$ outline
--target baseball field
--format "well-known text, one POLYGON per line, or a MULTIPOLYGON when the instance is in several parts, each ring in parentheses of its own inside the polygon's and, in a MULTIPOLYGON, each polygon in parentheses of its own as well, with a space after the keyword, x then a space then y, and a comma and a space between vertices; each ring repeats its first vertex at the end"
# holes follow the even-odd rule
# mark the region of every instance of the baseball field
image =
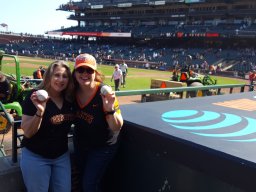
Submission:
MULTIPOLYGON (((121 87, 121 90, 128 90, 149 89, 150 87, 151 79, 157 79, 170 80, 171 75, 172 75, 170 71, 166 71, 152 70, 136 68, 129 68, 126 83, 126 88, 121 87)), ((43 66, 45 69, 54 60, 38 58, 34 57, 27 57, 17 56, 20 63, 20 72, 22 76, 31 77, 33 73, 39 66, 43 66)), ((113 88, 114 83, 110 81, 114 69, 114 65, 106 65, 102 64, 98 66, 98 70, 105 75, 105 83, 111 85, 113 88)), ((15 74, 15 63, 13 59, 9 58, 3 58, 3 64, 2 71, 9 74, 15 74)), ((246 82, 245 80, 241 79, 232 78, 216 76, 212 77, 216 78, 219 85, 224 84, 241 84, 246 82)), ((73 62, 68 61, 70 67, 73 71, 73 62)))

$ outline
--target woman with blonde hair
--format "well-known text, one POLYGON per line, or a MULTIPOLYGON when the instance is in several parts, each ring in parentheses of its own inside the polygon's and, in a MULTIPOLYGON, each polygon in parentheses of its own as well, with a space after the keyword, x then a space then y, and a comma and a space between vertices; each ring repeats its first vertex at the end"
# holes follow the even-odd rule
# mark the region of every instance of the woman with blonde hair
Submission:
POLYGON ((70 69, 66 62, 62 61, 56 61, 50 64, 44 75, 43 80, 40 85, 29 93, 22 104, 23 112, 21 127, 24 132, 24 137, 22 141, 22 151, 20 165, 25 185, 28 192, 41 192, 52 191, 71 192, 71 177, 70 156, 68 150, 68 138, 67 136, 73 122, 74 112, 72 104, 72 95, 74 86, 70 69), (36 91, 40 89, 46 90, 49 95, 47 99, 41 100, 38 96, 36 91))

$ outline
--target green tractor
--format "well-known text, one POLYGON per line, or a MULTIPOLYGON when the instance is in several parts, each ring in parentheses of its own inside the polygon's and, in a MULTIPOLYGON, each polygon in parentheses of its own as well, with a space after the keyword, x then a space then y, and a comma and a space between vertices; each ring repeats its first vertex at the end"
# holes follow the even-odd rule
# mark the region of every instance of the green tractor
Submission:
MULTIPOLYGON (((20 64, 17 56, 6 54, 0 50, 0 134, 4 135, 7 134, 14 125, 14 123, 21 120, 22 112, 21 103, 26 95, 30 89, 27 85, 29 83, 28 79, 22 79, 20 71, 20 64), (13 65, 14 60, 14 68, 9 66, 13 65)), ((0 145, 2 154, 4 154, 3 145, 2 142, 0 145)))
MULTIPOLYGON (((188 68, 189 67, 185 67, 180 70, 177 70, 173 71, 173 76, 172 74, 171 80, 174 81, 182 82, 186 83, 188 87, 199 87, 204 86, 215 85, 217 84, 217 80, 213 78, 209 75, 208 74, 204 75, 197 73, 196 73, 188 68)), ((197 91, 190 91, 187 93, 187 97, 205 96, 212 95, 212 91, 210 90, 201 90, 197 91)))

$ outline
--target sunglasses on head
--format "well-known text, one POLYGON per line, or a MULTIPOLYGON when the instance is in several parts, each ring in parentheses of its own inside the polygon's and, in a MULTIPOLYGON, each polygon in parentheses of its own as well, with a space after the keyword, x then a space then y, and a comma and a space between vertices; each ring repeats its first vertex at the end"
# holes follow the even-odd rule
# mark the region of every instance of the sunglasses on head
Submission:
POLYGON ((94 72, 94 70, 88 67, 80 67, 75 70, 75 71, 81 74, 85 72, 89 74, 93 74, 94 72))

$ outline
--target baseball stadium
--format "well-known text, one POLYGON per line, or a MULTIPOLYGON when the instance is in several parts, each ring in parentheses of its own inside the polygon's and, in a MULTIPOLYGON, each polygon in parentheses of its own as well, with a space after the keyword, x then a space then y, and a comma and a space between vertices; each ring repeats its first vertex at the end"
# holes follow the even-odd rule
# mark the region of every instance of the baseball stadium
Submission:
MULTIPOLYGON (((112 87, 118 100, 124 123, 119 135, 119 146, 117 152, 103 176, 100 185, 103 192, 254 192, 256 188, 255 178, 256 172, 256 157, 255 153, 256 139, 256 96, 254 87, 256 79, 256 1, 252 0, 106 0, 67 0, 67 4, 61 4, 55 10, 69 13, 68 19, 77 22, 76 26, 51 30, 37 36, 27 33, 15 33, 7 31, 0 31, 0 186, 0 192, 27 192, 20 167, 23 134, 21 127, 23 111, 21 105, 28 93, 42 82, 44 72, 53 61, 60 60, 67 62, 72 70, 76 69, 74 65, 77 56, 83 53, 87 53, 95 57, 99 69, 105 76, 104 83, 112 87), (128 66, 119 88, 112 80, 114 68, 123 64, 128 66), (4 90, 9 93, 5 98, 4 90)), ((73 132, 67 134, 71 163, 71 192, 82 192, 78 183, 78 173, 73 161, 73 132)))

